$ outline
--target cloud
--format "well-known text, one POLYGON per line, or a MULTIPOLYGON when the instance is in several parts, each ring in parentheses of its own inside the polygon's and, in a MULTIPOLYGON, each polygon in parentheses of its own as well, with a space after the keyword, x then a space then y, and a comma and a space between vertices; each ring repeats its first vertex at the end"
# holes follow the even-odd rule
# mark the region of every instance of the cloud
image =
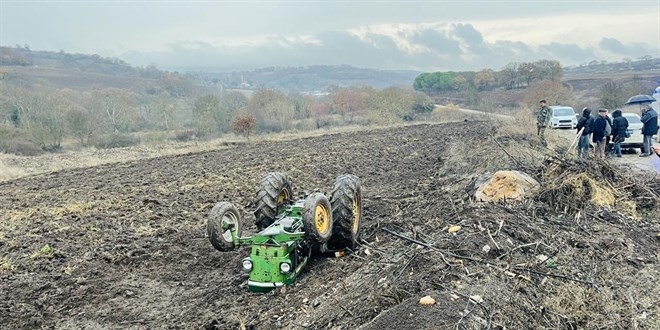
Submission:
POLYGON ((635 43, 625 44, 617 39, 611 38, 602 38, 600 42, 599 41, 599 46, 602 50, 613 53, 613 54, 636 58, 646 55, 659 54, 659 49, 653 49, 650 45, 642 43, 635 43))
POLYGON ((209 69, 222 70, 246 70, 271 66, 348 65, 366 68, 389 69, 409 69, 423 71, 476 71, 488 68, 497 70, 513 62, 529 62, 543 59, 556 60, 566 66, 575 65, 597 59, 617 61, 625 57, 637 57, 649 54, 657 54, 658 50, 645 43, 625 44, 614 38, 604 37, 597 46, 581 46, 574 43, 551 42, 534 46, 521 41, 505 40, 486 41, 482 33, 471 24, 458 24, 395 25, 367 28, 357 31, 337 31, 323 32, 303 37, 290 37, 278 35, 262 37, 258 40, 228 43, 193 40, 180 41, 169 44, 167 49, 162 51, 125 53, 120 57, 135 65, 146 65, 154 63, 161 68, 171 70, 209 69))
POLYGON ((428 29, 419 32, 413 35, 410 41, 419 45, 426 47, 439 54, 454 55, 459 55, 461 52, 460 46, 458 42, 447 35, 436 30, 428 29))
POLYGON ((565 63, 577 63, 584 62, 595 59, 597 57, 593 50, 580 47, 576 44, 564 44, 555 42, 539 46, 539 55, 547 54, 551 57, 565 63))
POLYGON ((484 39, 481 33, 474 28, 471 24, 462 24, 461 23, 452 25, 454 35, 458 38, 465 42, 468 46, 480 46, 484 45, 484 39))

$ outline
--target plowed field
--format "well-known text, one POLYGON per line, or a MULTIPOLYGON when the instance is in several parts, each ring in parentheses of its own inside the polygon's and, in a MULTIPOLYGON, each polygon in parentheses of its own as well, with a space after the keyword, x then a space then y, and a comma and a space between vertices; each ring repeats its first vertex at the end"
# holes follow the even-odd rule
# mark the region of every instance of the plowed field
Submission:
POLYGON ((213 151, 63 171, 0 183, 0 328, 5 329, 379 329, 593 329, 660 329, 658 316, 660 229, 657 219, 626 220, 601 212, 568 217, 538 200, 512 206, 471 203, 463 189, 477 173, 478 164, 461 168, 448 165, 451 146, 494 129, 487 124, 470 122, 435 125, 422 125, 336 134, 278 142, 248 142, 213 151), (329 193, 335 177, 348 172, 361 177, 364 209, 361 242, 358 252, 344 258, 315 258, 294 285, 266 294, 252 294, 246 287, 247 274, 241 270, 241 259, 250 254, 246 248, 224 253, 214 250, 205 234, 206 216, 217 201, 231 201, 241 212, 248 232, 254 231, 252 210, 255 188, 264 173, 281 170, 293 179, 295 195, 303 196, 315 191, 329 193), (420 307, 419 298, 430 294, 437 304, 420 307), (417 245, 390 233, 394 232, 422 243, 417 245), (457 234, 447 233, 448 226, 461 225, 457 234))

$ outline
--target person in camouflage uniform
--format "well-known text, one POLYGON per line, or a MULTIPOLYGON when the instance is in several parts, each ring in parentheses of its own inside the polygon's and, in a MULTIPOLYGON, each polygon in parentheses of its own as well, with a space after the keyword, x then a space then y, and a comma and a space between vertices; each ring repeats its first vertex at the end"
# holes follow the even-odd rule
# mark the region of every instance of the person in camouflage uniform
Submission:
POLYGON ((549 123, 551 115, 551 110, 546 104, 546 100, 540 100, 540 109, 536 112, 537 126, 537 135, 541 137, 542 140, 544 140, 544 132, 549 123))

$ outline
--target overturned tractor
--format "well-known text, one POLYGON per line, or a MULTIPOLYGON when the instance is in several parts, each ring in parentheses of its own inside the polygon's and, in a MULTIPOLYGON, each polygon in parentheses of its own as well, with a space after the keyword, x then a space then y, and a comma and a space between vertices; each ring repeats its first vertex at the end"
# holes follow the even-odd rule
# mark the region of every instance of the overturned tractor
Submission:
POLYGON ((250 256, 243 259, 242 263, 243 269, 249 272, 248 287, 252 292, 267 292, 275 288, 292 284, 301 273, 314 253, 341 255, 352 252, 356 248, 362 217, 361 187, 359 177, 349 174, 340 175, 335 180, 330 198, 319 192, 313 193, 302 199, 294 200, 291 178, 280 172, 271 172, 264 176, 258 186, 256 196, 255 223, 259 232, 251 236, 242 236, 242 219, 237 209, 231 202, 218 202, 211 210, 207 225, 209 239, 214 248, 223 252, 229 251, 239 246, 251 246, 250 256))

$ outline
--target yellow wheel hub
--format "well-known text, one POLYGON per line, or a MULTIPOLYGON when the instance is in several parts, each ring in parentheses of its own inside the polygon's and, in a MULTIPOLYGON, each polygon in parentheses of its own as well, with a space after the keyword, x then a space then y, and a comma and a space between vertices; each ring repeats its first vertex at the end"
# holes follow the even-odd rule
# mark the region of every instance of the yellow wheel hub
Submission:
POLYGON ((315 214, 315 222, 316 228, 319 233, 324 233, 328 231, 330 227, 330 214, 328 209, 323 205, 320 204, 315 207, 314 216, 315 214))
POLYGON ((290 199, 290 195, 288 190, 287 189, 283 189, 280 193, 277 198, 277 204, 280 205, 284 203, 285 201, 290 199))

